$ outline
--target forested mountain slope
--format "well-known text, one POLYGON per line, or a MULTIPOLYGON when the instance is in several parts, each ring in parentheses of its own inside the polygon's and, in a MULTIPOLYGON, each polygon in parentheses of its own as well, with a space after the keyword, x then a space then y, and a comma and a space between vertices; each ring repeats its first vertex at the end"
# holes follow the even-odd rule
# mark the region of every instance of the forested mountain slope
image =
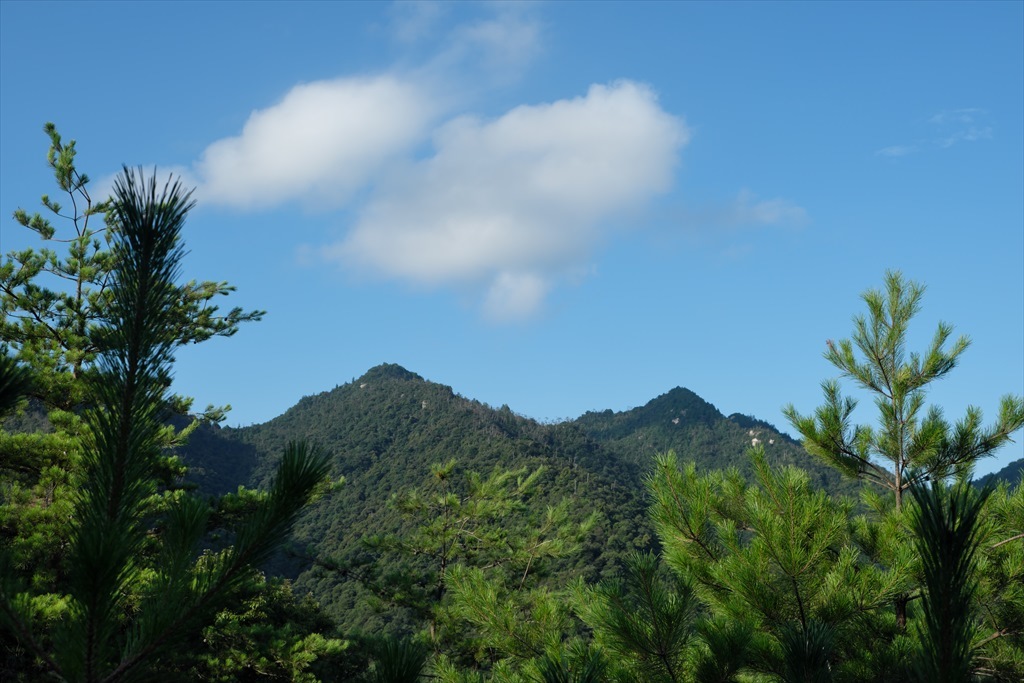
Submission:
POLYGON ((766 422, 738 413, 727 418, 712 405, 690 390, 675 388, 640 407, 621 412, 588 412, 573 422, 588 436, 625 461, 647 469, 656 454, 674 450, 682 460, 693 460, 701 469, 724 469, 736 467, 749 477, 753 473, 747 451, 753 445, 763 445, 772 463, 796 465, 808 471, 813 484, 835 493, 853 494, 855 489, 834 470, 821 464, 805 452, 801 445, 766 422))
POLYGON ((317 568, 309 558, 359 562, 366 553, 360 540, 372 535, 408 531, 408 524, 388 502, 392 495, 426 484, 430 465, 457 459, 456 480, 472 470, 487 475, 497 466, 510 469, 545 467, 536 498, 527 503, 540 511, 567 496, 578 498, 580 514, 596 509, 604 514, 579 555, 557 571, 596 579, 616 571, 618 557, 630 549, 649 546, 650 536, 642 491, 642 469, 611 454, 572 424, 544 425, 516 415, 506 407, 497 410, 455 394, 449 387, 427 381, 396 365, 384 365, 372 369, 360 378, 327 392, 305 398, 281 416, 261 425, 238 429, 202 430, 208 440, 200 453, 185 451, 185 458, 215 480, 218 464, 209 439, 230 443, 233 455, 252 447, 259 457, 247 484, 263 484, 285 444, 294 439, 306 439, 332 455, 333 477, 345 476, 346 485, 309 508, 295 530, 292 563, 277 563, 272 569, 296 576, 298 589, 312 591, 328 611, 346 627, 380 630, 402 615, 371 613, 366 606, 368 594, 346 575, 317 568))
POLYGON ((334 477, 345 477, 346 485, 306 510, 295 532, 290 557, 280 558, 270 569, 295 577, 298 590, 309 590, 345 628, 376 630, 405 624, 403 617, 388 608, 376 613, 368 608, 370 595, 348 573, 325 570, 314 559, 350 566, 367 560, 363 539, 373 535, 409 532, 409 523, 388 503, 392 496, 427 484, 430 465, 457 459, 456 480, 473 470, 485 475, 497 468, 545 468, 536 497, 527 504, 538 511, 568 496, 581 516, 597 509, 603 516, 578 555, 550 569, 559 576, 581 576, 591 581, 617 573, 622 555, 632 549, 651 547, 653 537, 647 519, 644 481, 656 453, 670 450, 708 470, 734 467, 750 472, 746 451, 755 440, 765 445, 772 461, 797 464, 812 471, 812 480, 834 491, 843 489, 836 475, 813 462, 796 443, 766 423, 737 414, 727 418, 691 391, 677 388, 639 408, 623 412, 589 413, 571 422, 543 424, 516 414, 506 406, 496 409, 456 394, 450 387, 428 381, 398 365, 380 365, 350 383, 304 399, 276 419, 253 427, 199 430, 184 454, 202 491, 229 491, 232 476, 240 483, 263 485, 287 442, 304 438, 331 454, 334 477))
POLYGON ((1011 486, 1017 486, 1021 481, 1024 476, 1024 459, 1019 459, 1011 462, 999 471, 981 477, 976 481, 980 485, 984 485, 988 483, 997 484, 1005 482, 1011 486))

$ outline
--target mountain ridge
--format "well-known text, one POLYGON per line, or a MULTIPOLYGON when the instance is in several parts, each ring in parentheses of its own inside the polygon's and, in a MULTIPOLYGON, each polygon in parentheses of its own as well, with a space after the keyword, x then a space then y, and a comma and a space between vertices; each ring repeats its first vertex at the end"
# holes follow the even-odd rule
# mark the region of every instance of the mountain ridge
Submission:
POLYGON ((707 470, 735 467, 749 477, 754 475, 746 451, 756 442, 764 446, 771 463, 801 465, 814 483, 834 492, 849 490, 836 473, 815 462, 795 442, 757 418, 724 415, 693 391, 678 386, 642 405, 625 411, 589 412, 573 420, 547 424, 515 413, 506 405, 496 408, 463 396, 397 364, 381 364, 348 383, 303 398, 279 416, 261 424, 244 427, 200 430, 182 457, 203 476, 193 479, 202 491, 215 482, 223 491, 234 476, 240 484, 265 486, 286 443, 303 438, 331 454, 333 476, 346 478, 346 486, 307 509, 293 533, 291 558, 280 558, 271 570, 295 580, 297 589, 311 592, 345 628, 380 631, 408 625, 407 615, 377 613, 367 607, 373 599, 356 581, 325 571, 312 558, 329 558, 342 564, 366 560, 365 537, 408 532, 409 523, 388 503, 395 494, 426 485, 431 464, 457 460, 456 479, 462 480, 469 471, 487 475, 496 468, 543 470, 538 495, 530 504, 538 509, 569 497, 580 512, 599 510, 603 517, 577 556, 550 569, 556 574, 595 580, 615 575, 626 552, 655 548, 647 514, 645 479, 653 467, 653 455, 669 450, 707 470), (221 460, 217 443, 222 443, 230 458, 221 460), (225 467, 238 467, 233 473, 218 470, 225 467))

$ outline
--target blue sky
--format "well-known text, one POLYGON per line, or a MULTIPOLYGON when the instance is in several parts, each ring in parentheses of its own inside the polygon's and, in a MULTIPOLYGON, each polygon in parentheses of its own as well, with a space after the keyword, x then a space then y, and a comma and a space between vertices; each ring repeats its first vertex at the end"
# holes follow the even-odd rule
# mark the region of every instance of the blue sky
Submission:
MULTIPOLYGON (((680 385, 692 389, 725 413, 749 413, 784 428, 783 404, 808 412, 821 402, 819 383, 836 373, 821 357, 827 339, 848 338, 864 289, 880 286, 885 269, 897 269, 928 286, 912 342, 922 347, 942 319, 974 341, 958 368, 929 395, 955 419, 972 403, 992 418, 1000 395, 1024 392, 1024 3, 320 3, 3 3, 0 12, 0 213, 33 208, 53 184, 45 163, 44 121, 78 141, 79 163, 101 190, 123 163, 175 171, 196 187, 199 202, 186 229, 186 278, 229 280, 239 291, 224 303, 268 310, 267 317, 233 337, 182 350, 176 365, 176 388, 201 404, 233 404, 228 424, 265 422, 306 396, 344 384, 381 362, 396 362, 465 396, 544 420, 576 417, 587 410, 628 409, 680 385)), ((10 219, 0 220, 2 251, 24 246, 31 237, 10 219)), ((1018 442, 980 469, 986 472, 1024 454, 1018 442)), ((868 400, 859 419, 875 419, 868 400)))

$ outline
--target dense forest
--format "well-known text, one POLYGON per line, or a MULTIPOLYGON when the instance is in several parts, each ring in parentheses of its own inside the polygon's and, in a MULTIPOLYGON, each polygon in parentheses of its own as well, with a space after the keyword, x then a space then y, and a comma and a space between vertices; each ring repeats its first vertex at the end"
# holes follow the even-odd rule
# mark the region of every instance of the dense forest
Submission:
POLYGON ((756 417, 723 414, 691 391, 678 387, 633 410, 596 412, 549 425, 472 400, 396 365, 382 365, 328 392, 310 396, 268 423, 235 429, 218 427, 224 412, 169 393, 171 364, 177 347, 232 333, 263 315, 261 311, 218 310, 214 298, 232 291, 225 282, 176 282, 184 251, 179 232, 193 204, 186 189, 125 168, 110 199, 95 202, 74 163, 74 146, 48 125, 50 165, 72 212, 43 197, 52 217, 17 211, 14 219, 48 246, 7 254, 0 266, 0 418, 0 680, 67 680, 570 682, 599 681, 1020 681, 1024 675, 1024 501, 1019 462, 993 476, 972 482, 976 462, 996 451, 1024 424, 1024 398, 1008 395, 990 424, 974 408, 954 424, 925 402, 929 385, 953 370, 969 342, 941 324, 928 348, 912 353, 905 343, 925 290, 894 271, 866 294, 849 339, 829 343, 825 353, 841 379, 825 381, 823 404, 810 415, 785 410, 797 442, 756 417), (851 387, 876 397, 877 424, 853 425, 851 387))

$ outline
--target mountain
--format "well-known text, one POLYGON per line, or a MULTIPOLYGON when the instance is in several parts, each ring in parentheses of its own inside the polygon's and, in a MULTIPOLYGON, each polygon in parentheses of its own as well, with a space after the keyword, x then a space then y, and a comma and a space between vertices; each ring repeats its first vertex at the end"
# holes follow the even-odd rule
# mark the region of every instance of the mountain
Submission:
POLYGON ((746 450, 755 445, 763 446, 771 462, 783 465, 796 465, 807 471, 815 485, 837 493, 853 493, 856 488, 844 480, 833 470, 820 464, 805 452, 800 444, 777 430, 773 425, 749 416, 734 414, 727 417, 692 391, 682 388, 675 388, 641 407, 622 412, 589 412, 573 422, 586 434, 620 459, 648 469, 654 455, 673 449, 683 460, 694 460, 701 468, 716 469, 737 468, 749 477, 754 473, 746 450))
POLYGON ((1024 476, 1024 459, 1019 459, 1010 463, 999 471, 984 476, 977 480, 978 485, 985 485, 989 483, 996 484, 1004 482, 1011 486, 1015 486, 1019 484, 1024 476))
POLYGON ((296 578, 297 589, 311 591, 329 613, 346 627, 380 631, 401 616, 375 614, 364 607, 369 597, 358 583, 319 569, 303 557, 352 561, 364 553, 360 540, 371 535, 401 532, 407 523, 387 502, 395 493, 424 486, 431 464, 457 459, 457 478, 472 470, 487 475, 498 466, 511 469, 544 467, 539 498, 529 502, 540 509, 567 496, 587 502, 577 508, 601 509, 605 516, 578 557, 560 570, 592 580, 615 573, 621 553, 650 544, 642 490, 642 470, 609 454, 573 424, 545 425, 515 414, 507 407, 496 409, 455 394, 450 387, 430 382, 396 365, 381 365, 352 382, 320 394, 305 397, 284 414, 264 424, 237 429, 199 429, 204 438, 201 450, 187 449, 182 456, 211 483, 227 478, 217 469, 225 467, 244 474, 247 452, 257 454, 245 483, 259 485, 267 481, 285 444, 303 438, 332 455, 334 477, 345 477, 346 485, 309 508, 295 529, 292 558, 279 558, 271 570, 296 578), (231 459, 218 460, 216 443, 227 445, 231 459))
POLYGON ((580 502, 573 507, 581 511, 600 510, 604 517, 577 557, 553 570, 556 574, 593 580, 616 574, 624 552, 652 546, 654 536, 647 522, 644 478, 652 467, 653 455, 670 449, 708 469, 735 467, 749 474, 748 447, 761 442, 773 462, 798 465, 808 470, 814 483, 835 491, 853 490, 832 471, 816 463, 792 440, 764 422, 742 415, 725 416, 693 392, 678 387, 638 408, 622 412, 590 412, 575 420, 547 425, 516 414, 505 405, 498 409, 458 395, 451 387, 431 382, 397 365, 380 365, 354 381, 303 399, 282 415, 266 423, 242 428, 200 428, 183 454, 199 489, 210 494, 233 490, 238 483, 265 484, 285 444, 303 438, 332 454, 333 476, 345 476, 346 485, 309 508, 295 528, 291 555, 278 558, 270 570, 293 577, 299 591, 310 591, 345 628, 373 631, 402 627, 404 616, 367 609, 370 597, 359 583, 313 565, 312 557, 350 562, 366 554, 360 541, 370 535, 401 532, 407 523, 388 503, 393 494, 424 485, 431 464, 457 459, 456 475, 472 471, 488 474, 497 466, 512 469, 545 467, 538 498, 530 506, 545 506, 567 497, 580 502))

